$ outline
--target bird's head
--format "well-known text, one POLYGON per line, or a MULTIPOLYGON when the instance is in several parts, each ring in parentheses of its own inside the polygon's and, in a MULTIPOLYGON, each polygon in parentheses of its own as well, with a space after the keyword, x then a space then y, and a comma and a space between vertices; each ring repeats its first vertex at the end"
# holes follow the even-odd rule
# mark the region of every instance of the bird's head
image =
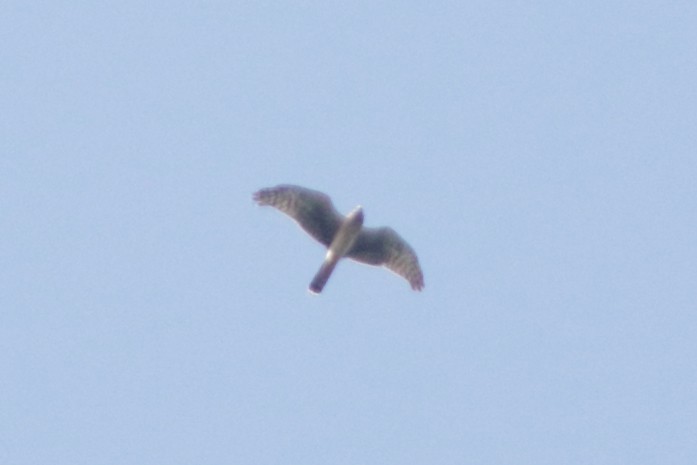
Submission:
POLYGON ((364 217, 363 208, 359 205, 350 212, 347 216, 347 220, 353 223, 355 223, 359 225, 362 225, 364 217))

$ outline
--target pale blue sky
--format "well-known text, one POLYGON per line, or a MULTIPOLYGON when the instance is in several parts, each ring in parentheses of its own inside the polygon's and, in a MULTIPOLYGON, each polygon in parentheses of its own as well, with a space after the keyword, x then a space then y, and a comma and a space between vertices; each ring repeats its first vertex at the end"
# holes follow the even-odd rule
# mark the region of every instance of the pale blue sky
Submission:
POLYGON ((695 464, 697 457, 697 9, 694 2, 633 1, 545 2, 103 2, 9 1, 0 6, 0 259, 0 462, 13 465, 146 464, 695 464), (417 249, 425 274, 426 291, 413 293, 406 282, 383 270, 343 261, 319 298, 305 291, 323 256, 323 249, 280 213, 253 205, 251 192, 286 181, 329 192, 341 212, 363 204, 367 226, 391 225, 417 249))

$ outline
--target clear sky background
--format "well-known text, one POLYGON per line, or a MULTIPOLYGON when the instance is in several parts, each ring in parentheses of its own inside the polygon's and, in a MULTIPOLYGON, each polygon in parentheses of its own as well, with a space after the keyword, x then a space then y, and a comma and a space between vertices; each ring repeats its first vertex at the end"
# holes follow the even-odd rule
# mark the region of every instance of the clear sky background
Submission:
POLYGON ((602 1, 578 2, 312 2, 201 1, 187 2, 2 2, 0 16, 0 462, 7 465, 184 464, 695 464, 697 460, 697 5, 691 1, 602 1), (310 296, 306 287, 323 259, 323 249, 280 212, 252 204, 252 191, 281 183, 295 183, 327 192, 343 213, 361 203, 369 226, 391 225, 416 248, 427 283, 422 294, 388 271, 342 261, 321 296, 310 296))

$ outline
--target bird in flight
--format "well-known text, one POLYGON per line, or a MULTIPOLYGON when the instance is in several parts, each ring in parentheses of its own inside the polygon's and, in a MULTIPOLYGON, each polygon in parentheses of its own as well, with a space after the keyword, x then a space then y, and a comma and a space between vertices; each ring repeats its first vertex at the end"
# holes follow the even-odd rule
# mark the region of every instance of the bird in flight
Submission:
POLYGON ((280 185, 275 187, 261 189, 253 194, 253 198, 259 205, 275 207, 295 220, 308 234, 328 248, 324 261, 309 286, 309 290, 316 294, 321 292, 339 260, 344 257, 363 263, 378 266, 382 265, 407 280, 414 290, 419 291, 424 287, 423 274, 416 255, 411 246, 390 227, 367 228, 362 226, 364 216, 362 207, 358 206, 344 217, 337 211, 328 195, 318 191, 294 185, 280 185))

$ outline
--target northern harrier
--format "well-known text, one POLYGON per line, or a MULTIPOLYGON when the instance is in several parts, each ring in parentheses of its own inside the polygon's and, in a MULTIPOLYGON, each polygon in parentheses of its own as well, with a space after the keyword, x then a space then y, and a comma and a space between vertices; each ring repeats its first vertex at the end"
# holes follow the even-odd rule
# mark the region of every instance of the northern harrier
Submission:
POLYGON ((362 227, 363 219, 363 210, 359 205, 345 217, 338 212, 327 195, 318 191, 294 185, 281 185, 271 188, 261 189, 252 196, 259 205, 270 205, 285 213, 292 218, 310 235, 328 248, 324 262, 310 284, 309 290, 314 293, 320 293, 338 262, 344 256, 359 262, 377 266, 382 265, 406 279, 414 290, 420 291, 424 286, 423 276, 415 251, 390 227, 370 228, 362 227))

